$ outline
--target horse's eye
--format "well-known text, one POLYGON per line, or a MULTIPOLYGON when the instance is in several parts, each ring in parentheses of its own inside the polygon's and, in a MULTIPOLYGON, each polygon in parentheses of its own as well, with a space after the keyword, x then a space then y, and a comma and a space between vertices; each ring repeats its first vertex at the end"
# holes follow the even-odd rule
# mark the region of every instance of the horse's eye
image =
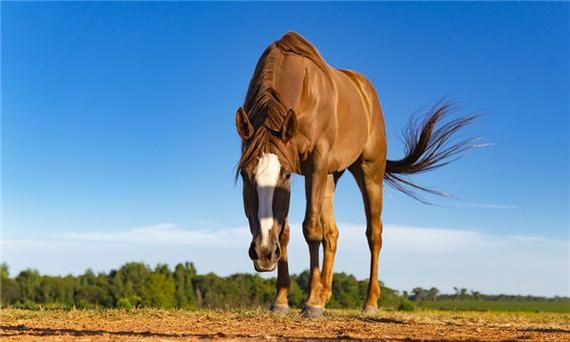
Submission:
POLYGON ((286 180, 290 179, 291 175, 291 173, 286 173, 285 175, 285 179, 288 179, 286 180))

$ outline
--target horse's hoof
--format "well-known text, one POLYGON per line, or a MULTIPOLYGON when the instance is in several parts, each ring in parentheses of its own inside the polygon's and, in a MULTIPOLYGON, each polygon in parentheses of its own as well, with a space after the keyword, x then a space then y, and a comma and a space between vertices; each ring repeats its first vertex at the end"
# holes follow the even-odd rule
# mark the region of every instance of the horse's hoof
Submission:
POLYGON ((321 307, 311 306, 304 306, 304 307, 301 312, 301 316, 308 318, 318 318, 323 316, 325 309, 321 307))
POLYGON ((271 313, 280 314, 287 314, 289 311, 289 306, 280 304, 272 304, 270 307, 270 311, 271 313))
POLYGON ((362 312, 366 314, 377 314, 378 312, 378 308, 370 305, 366 305, 362 308, 362 312))

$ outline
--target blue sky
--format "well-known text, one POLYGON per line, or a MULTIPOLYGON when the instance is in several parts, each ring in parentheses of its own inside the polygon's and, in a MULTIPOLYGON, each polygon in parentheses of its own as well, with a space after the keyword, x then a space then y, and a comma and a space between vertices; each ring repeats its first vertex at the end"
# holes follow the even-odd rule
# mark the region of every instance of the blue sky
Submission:
MULTIPOLYGON (((423 111, 444 96, 452 96, 465 112, 481 112, 486 115, 463 132, 463 136, 478 135, 495 146, 476 150, 454 164, 415 179, 461 198, 455 201, 435 199, 441 206, 426 206, 388 188, 385 191, 383 222, 405 239, 386 247, 381 267, 386 267, 386 284, 405 289, 415 284, 437 285, 450 290, 454 284, 495 292, 569 294, 569 15, 568 3, 1 3, 3 258, 15 272, 27 266, 49 273, 80 272, 88 266, 101 271, 135 259, 152 263, 194 260, 200 270, 222 273, 253 270, 247 258, 248 236, 230 242, 233 248, 215 247, 231 262, 215 262, 206 253, 194 253, 207 245, 169 246, 176 238, 201 239, 191 234, 199 231, 209 238, 225 240, 223 232, 239 231, 246 225, 241 202, 241 185, 234 185, 234 167, 239 156, 239 139, 234 128, 234 112, 241 105, 255 63, 266 46, 288 31, 300 32, 318 48, 332 66, 359 70, 376 85, 386 117, 390 160, 402 157, 401 130, 411 115, 423 111), (396 243, 409 243, 422 249, 417 233, 430 232, 448 239, 457 233, 468 242, 474 233, 481 241, 492 241, 510 246, 499 264, 513 282, 525 284, 529 277, 547 279, 534 285, 514 287, 509 282, 493 279, 477 282, 472 274, 484 276, 492 253, 487 247, 471 253, 451 248, 429 249, 415 259, 396 243), (408 273, 420 265, 418 260, 432 260, 443 268, 457 261, 457 273, 440 274, 435 271, 413 277, 408 273), (169 236, 160 248, 138 236, 149 231, 169 236), (123 247, 112 250, 110 241, 120 241, 123 247)), ((363 205, 351 175, 344 175, 338 187, 335 203, 337 220, 341 227, 340 249, 343 249, 343 224, 347 236, 361 233, 364 248, 363 205)), ((301 176, 294 179, 290 222, 301 223, 305 201, 301 176)), ((352 271, 365 278, 368 260, 365 252, 357 261, 339 251, 339 271, 352 271)), ((293 272, 308 267, 306 251, 300 247, 293 272)), ((299 229, 292 237, 302 247, 302 235, 299 229)))

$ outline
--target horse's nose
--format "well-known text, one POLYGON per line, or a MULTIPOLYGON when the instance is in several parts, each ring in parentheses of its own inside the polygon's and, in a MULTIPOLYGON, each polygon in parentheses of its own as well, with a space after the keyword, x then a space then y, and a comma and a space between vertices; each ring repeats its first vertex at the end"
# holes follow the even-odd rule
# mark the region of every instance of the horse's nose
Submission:
POLYGON ((264 246, 257 248, 255 242, 252 242, 249 249, 249 255, 254 264, 254 268, 259 272, 264 272, 273 271, 277 264, 277 262, 280 258, 282 253, 281 248, 278 242, 275 243, 269 246, 264 246))
POLYGON ((251 260, 254 261, 258 259, 258 257, 257 253, 255 249, 255 244, 252 242, 250 245, 248 253, 251 260))
POLYGON ((274 262, 278 261, 281 256, 281 249, 279 243, 277 242, 270 247, 264 247, 266 246, 261 247, 258 254, 255 241, 250 244, 248 252, 249 256, 252 261, 255 261, 260 259, 264 259, 268 261, 272 261, 274 262))
POLYGON ((275 250, 274 250, 272 259, 275 261, 279 260, 279 259, 281 255, 281 249, 279 245, 280 244, 276 244, 275 246, 275 250))
POLYGON ((262 255, 264 255, 266 260, 269 261, 274 262, 278 261, 281 255, 281 250, 280 246, 278 242, 277 242, 271 247, 267 247, 264 251, 262 255))

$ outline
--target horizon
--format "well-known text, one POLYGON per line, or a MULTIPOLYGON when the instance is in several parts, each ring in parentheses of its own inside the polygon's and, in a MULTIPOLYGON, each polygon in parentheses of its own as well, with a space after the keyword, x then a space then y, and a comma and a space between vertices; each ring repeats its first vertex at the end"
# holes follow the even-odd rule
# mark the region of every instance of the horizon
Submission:
MULTIPOLYGON (((570 103, 570 3, 90 3, 33 3, 1 2, 1 234, 1 257, 13 274, 30 267, 44 274, 77 274, 86 270, 108 271, 130 261, 173 264, 190 259, 205 274, 255 273, 247 254, 250 238, 241 198, 241 180, 233 184, 241 144, 234 125, 235 112, 242 103, 257 60, 267 46, 288 31, 299 32, 316 47, 331 66, 359 71, 376 86, 385 115, 389 160, 405 155, 400 133, 413 114, 422 114, 439 100, 449 95, 460 107, 459 114, 484 113, 479 120, 459 133, 458 139, 482 135, 481 143, 493 145, 475 150, 459 160, 435 171, 412 178, 420 184, 453 194, 459 199, 429 198, 436 206, 424 205, 386 186, 383 205, 384 243, 380 256, 379 280, 393 288, 434 287, 447 291, 454 286, 490 293, 511 293, 570 297, 570 160, 569 123, 570 103)), ((342 176, 335 195, 335 214, 340 233, 335 272, 345 272, 366 279, 369 259, 361 196, 351 174, 342 176)), ((301 230, 305 201, 303 176, 292 177, 290 273, 308 268, 308 251, 301 230)))
MULTIPOLYGON (((112 272, 118 271, 128 264, 142 264, 152 271, 161 266, 167 265, 169 272, 174 272, 176 266, 188 263, 195 267, 196 271, 196 275, 201 276, 212 274, 221 278, 226 278, 238 275, 246 275, 257 276, 266 279, 276 279, 277 275, 270 272, 267 277, 257 272, 236 272, 224 276, 213 272, 200 272, 198 266, 193 262, 189 260, 183 261, 175 265, 165 264, 164 263, 150 264, 143 261, 137 261, 133 260, 126 263, 117 268, 113 268, 107 271, 96 271, 90 268, 85 269, 82 273, 78 273, 58 274, 54 275, 44 274, 33 268, 26 268, 20 272, 37 272, 39 276, 56 277, 78 277, 90 273, 97 275, 101 275, 110 276, 112 272)), ((487 293, 483 293, 473 288, 464 288, 454 287, 454 293, 448 292, 437 292, 441 295, 447 296, 457 294, 458 290, 467 290, 472 293, 477 291, 480 295, 491 296, 503 296, 528 297, 528 296, 541 298, 552 299, 558 298, 563 299, 570 299, 570 297, 554 295, 555 296, 536 296, 529 294, 487 293)), ((385 287, 395 291, 401 296, 404 292, 410 293, 415 288, 420 288, 428 290, 434 288, 439 289, 435 287, 416 287, 409 289, 398 289, 390 286, 382 282, 382 291, 385 287)), ((368 281, 367 277, 363 278, 359 278, 350 273, 344 271, 340 272, 335 271, 334 274, 343 274, 354 277, 358 281, 368 281)), ((17 275, 11 274, 9 271, 10 266, 4 263, 0 265, 8 268, 8 279, 15 279, 17 275)), ((297 277, 304 273, 309 273, 308 268, 300 272, 290 274, 291 278, 297 277)))

